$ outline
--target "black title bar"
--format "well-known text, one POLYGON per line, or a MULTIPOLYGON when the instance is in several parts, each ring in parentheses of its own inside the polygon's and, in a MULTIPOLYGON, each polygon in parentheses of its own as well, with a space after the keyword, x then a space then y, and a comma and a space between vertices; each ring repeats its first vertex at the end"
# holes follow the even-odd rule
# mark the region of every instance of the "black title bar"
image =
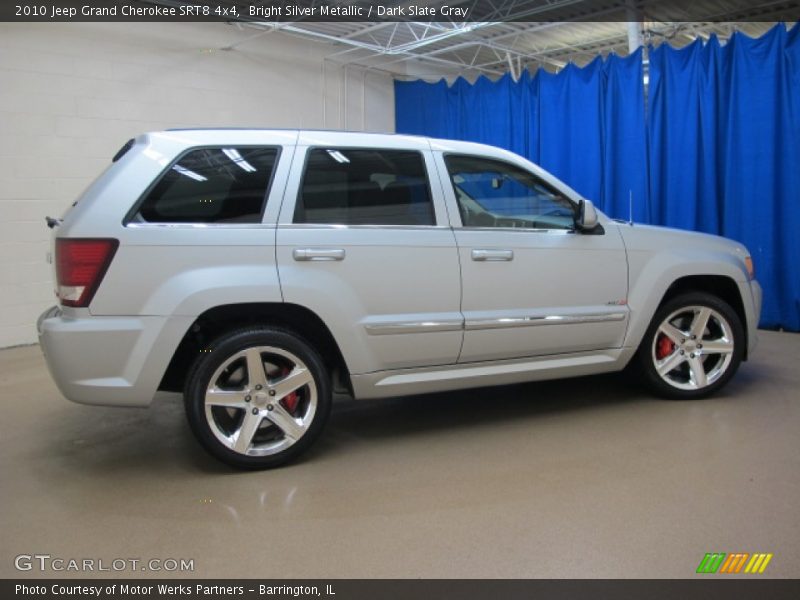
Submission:
POLYGON ((387 22, 400 21, 468 23, 472 22, 651 21, 669 22, 800 21, 800 0, 727 0, 723 3, 700 0, 509 0, 491 2, 487 0, 115 0, 3 0, 0 4, 0 21, 11 22, 139 22, 247 21, 278 25, 282 23, 339 21, 358 22, 387 22))
POLYGON ((51 579, 1 580, 0 597, 7 600, 28 598, 55 600, 90 598, 104 600, 130 599, 157 600, 172 598, 228 600, 282 600, 312 598, 327 600, 464 600, 569 599, 584 598, 617 600, 624 599, 670 600, 677 599, 729 600, 746 599, 794 600, 800 596, 800 580, 728 579, 710 577, 687 580, 382 580, 171 580, 51 579))

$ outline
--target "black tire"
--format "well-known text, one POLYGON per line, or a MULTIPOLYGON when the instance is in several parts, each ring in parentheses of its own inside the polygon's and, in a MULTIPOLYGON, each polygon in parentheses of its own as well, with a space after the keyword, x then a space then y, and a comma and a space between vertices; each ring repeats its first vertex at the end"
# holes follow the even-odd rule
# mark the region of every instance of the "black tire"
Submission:
POLYGON ((678 296, 666 302, 657 310, 632 362, 643 382, 655 395, 668 399, 683 400, 704 398, 713 394, 727 384, 736 372, 743 358, 746 336, 741 320, 729 304, 714 295, 702 292, 690 292, 678 296), (691 315, 699 316, 700 312, 692 312, 692 308, 706 308, 712 311, 703 335, 695 339, 691 339, 691 331, 683 324, 700 323, 700 320, 687 322, 691 315), (669 317, 670 324, 677 323, 682 326, 675 328, 685 333, 685 345, 665 334, 660 328, 669 317), (657 363, 666 369, 668 359, 682 362, 663 376, 657 371, 657 363), (693 389, 684 389, 703 381, 703 377, 707 377, 707 384, 693 389), (709 350, 715 343, 718 350, 733 345, 721 354, 709 350), (728 335, 721 335, 725 327, 728 335), (704 375, 698 371, 703 368, 704 375))
POLYGON ((281 466, 295 459, 310 447, 320 435, 329 416, 332 402, 330 380, 323 361, 310 344, 291 331, 274 327, 251 327, 224 334, 199 356, 188 373, 184 391, 185 408, 190 427, 198 441, 212 456, 229 465, 244 469, 265 469, 281 466), (251 379, 250 364, 256 365, 259 358, 263 371, 255 369, 251 379), (284 394, 295 382, 307 380, 299 388, 284 394), (272 419, 283 422, 282 429, 272 419), (282 381, 284 388, 275 387, 282 381), (219 401, 230 405, 215 405, 219 401), (208 391, 210 402, 205 402, 208 391))

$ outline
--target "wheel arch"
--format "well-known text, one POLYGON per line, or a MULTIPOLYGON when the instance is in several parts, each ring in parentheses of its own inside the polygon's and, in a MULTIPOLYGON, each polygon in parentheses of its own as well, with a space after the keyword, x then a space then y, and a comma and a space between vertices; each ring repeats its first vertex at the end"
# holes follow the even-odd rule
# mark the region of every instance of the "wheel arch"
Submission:
POLYGON ((199 353, 207 350, 214 341, 226 332, 247 326, 270 325, 287 329, 298 334, 314 346, 321 356, 331 375, 334 389, 352 392, 349 369, 337 342, 329 329, 318 315, 306 307, 290 303, 236 303, 216 306, 198 316, 188 329, 175 350, 158 388, 162 391, 182 392, 187 374, 199 353))
MULTIPOLYGON (((743 360, 747 360, 749 342, 748 338, 747 317, 741 292, 738 284, 733 278, 727 275, 715 274, 692 274, 681 276, 673 280, 666 288, 648 318, 647 325, 649 325, 650 320, 665 303, 682 294, 690 292, 704 292, 715 296, 729 304, 741 321, 745 336, 743 360)), ((635 340, 631 340, 631 345, 639 346, 648 326, 644 326, 635 340)))
POLYGON ((665 303, 678 295, 689 292, 705 292, 720 298, 732 307, 740 319, 746 334, 747 330, 746 326, 747 320, 743 300, 737 283, 731 278, 724 275, 693 275, 680 278, 673 282, 666 291, 660 303, 659 308, 665 303))

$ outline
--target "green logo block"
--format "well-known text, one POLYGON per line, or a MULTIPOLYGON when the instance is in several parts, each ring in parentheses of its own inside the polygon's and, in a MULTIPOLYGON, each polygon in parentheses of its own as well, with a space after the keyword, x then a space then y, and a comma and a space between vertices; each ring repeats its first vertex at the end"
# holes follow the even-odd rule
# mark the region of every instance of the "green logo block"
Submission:
POLYGON ((713 574, 717 572, 723 561, 727 553, 706 553, 695 573, 709 574, 713 574))

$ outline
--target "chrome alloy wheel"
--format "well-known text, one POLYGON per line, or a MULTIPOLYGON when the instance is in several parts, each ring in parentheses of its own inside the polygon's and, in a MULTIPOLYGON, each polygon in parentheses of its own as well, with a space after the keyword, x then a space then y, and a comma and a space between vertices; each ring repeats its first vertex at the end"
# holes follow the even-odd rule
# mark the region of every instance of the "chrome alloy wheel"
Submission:
POLYGON ((205 393, 205 415, 212 433, 225 446, 237 453, 249 456, 267 456, 282 452, 296 443, 310 427, 317 409, 317 388, 311 371, 297 356, 283 349, 269 346, 260 346, 245 349, 231 356, 213 373, 205 393))
POLYGON ((731 365, 734 348, 734 338, 731 325, 718 311, 706 306, 696 305, 681 307, 665 318, 659 326, 653 339, 651 351, 652 361, 659 376, 669 385, 682 390, 700 390, 714 383, 722 377, 731 365))

